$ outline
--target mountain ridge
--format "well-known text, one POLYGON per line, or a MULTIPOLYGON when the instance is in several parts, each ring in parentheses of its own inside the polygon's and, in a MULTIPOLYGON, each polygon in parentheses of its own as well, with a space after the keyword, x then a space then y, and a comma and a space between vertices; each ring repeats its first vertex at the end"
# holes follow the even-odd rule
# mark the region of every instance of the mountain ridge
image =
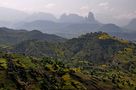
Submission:
POLYGON ((37 30, 28 31, 26 30, 17 30, 5 28, 0 28, 0 33, 1 31, 0 36, 0 40, 1 44, 7 44, 12 45, 16 44, 25 40, 31 40, 35 39, 40 40, 45 40, 51 42, 58 42, 65 41, 65 39, 60 37, 56 35, 43 33, 37 30))

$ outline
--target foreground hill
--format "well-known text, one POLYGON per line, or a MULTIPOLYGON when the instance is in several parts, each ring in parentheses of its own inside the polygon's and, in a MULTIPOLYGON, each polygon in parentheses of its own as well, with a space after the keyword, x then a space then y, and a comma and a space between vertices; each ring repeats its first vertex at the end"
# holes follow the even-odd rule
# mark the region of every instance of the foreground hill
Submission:
POLYGON ((118 90, 134 90, 136 87, 136 78, 135 80, 136 69, 135 64, 136 66, 136 45, 126 40, 119 39, 115 37, 113 37, 107 34, 107 33, 100 32, 98 33, 89 33, 78 38, 72 39, 68 41, 64 44, 65 48, 61 50, 65 50, 64 55, 66 58, 70 58, 65 62, 71 67, 80 67, 83 71, 85 73, 98 78, 103 81, 102 86, 106 84, 107 84, 107 88, 106 86, 105 89, 111 90, 115 89, 118 90), (67 48, 69 49, 64 49, 67 48))
MULTIPOLYGON (((29 57, 17 54, 10 54, 0 53, 0 81, 1 79, 0 85, 0 89, 3 90, 67 90, 65 89, 77 90, 82 89, 80 90, 92 89, 96 89, 96 87, 95 85, 91 85, 91 84, 95 84, 98 80, 94 78, 84 74, 80 72, 80 69, 76 68, 67 68, 64 64, 60 62, 55 59, 51 58, 45 58, 47 57, 36 59, 38 58, 29 57), (92 79, 97 80, 96 82, 92 81, 92 79), (86 79, 83 77, 87 77, 86 79)), ((97 88, 101 88, 102 87, 97 87, 97 88)))
POLYGON ((135 47, 135 44, 129 42, 129 41, 116 38, 111 36, 106 33, 100 32, 96 33, 90 33, 83 35, 78 38, 76 38, 69 40, 64 43, 62 43, 62 45, 63 46, 59 45, 60 46, 63 47, 59 50, 62 50, 64 57, 71 59, 70 58, 81 60, 79 59, 83 60, 87 60, 93 62, 99 63, 99 62, 103 63, 101 62, 108 62, 108 60, 111 60, 114 54, 118 53, 120 51, 124 50, 124 48, 131 48, 135 47))
POLYGON ((41 32, 36 30, 31 31, 21 30, 16 30, 5 28, 0 28, 0 44, 2 44, 13 45, 21 42, 25 40, 34 40, 32 39, 41 40, 45 40, 51 42, 55 42, 53 41, 57 42, 60 41, 60 42, 65 40, 65 39, 58 36, 44 33, 41 32))
POLYGON ((89 33, 76 38, 71 39, 64 42, 54 43, 49 42, 42 40, 30 40, 24 41, 14 46, 12 51, 10 51, 11 54, 4 53, 0 53, 0 81, 1 79, 0 88, 3 89, 10 89, 15 90, 13 89, 36 90, 44 90, 48 89, 61 90, 67 90, 65 89, 72 90, 136 90, 136 66, 135 68, 136 62, 136 45, 131 42, 113 37, 106 33, 102 32, 97 32, 95 33, 89 33))

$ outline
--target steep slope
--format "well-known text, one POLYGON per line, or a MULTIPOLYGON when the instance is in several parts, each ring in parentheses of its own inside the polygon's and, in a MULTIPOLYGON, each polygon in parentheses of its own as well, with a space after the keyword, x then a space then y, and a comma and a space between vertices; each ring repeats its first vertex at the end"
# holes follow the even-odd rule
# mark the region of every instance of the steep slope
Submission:
POLYGON ((136 81, 135 77, 136 71, 135 64, 136 66, 136 45, 126 40, 123 40, 112 37, 106 33, 98 32, 100 33, 90 33, 82 36, 78 38, 72 39, 68 41, 64 44, 64 48, 61 50, 64 51, 64 55, 67 60, 66 61, 69 67, 79 67, 85 73, 100 79, 100 82, 102 79, 102 83, 100 85, 100 86, 105 87, 106 90, 115 90, 113 89, 120 90, 127 90, 131 89, 134 90, 136 87, 136 81), (105 86, 106 83, 106 88, 105 86))
POLYGON ((131 46, 131 44, 129 44, 129 42, 125 40, 121 40, 114 37, 109 36, 107 33, 100 32, 98 33, 89 33, 85 35, 81 36, 78 38, 76 38, 69 40, 63 44, 65 49, 63 49, 67 51, 64 51, 64 55, 65 57, 81 59, 88 60, 92 62, 97 62, 95 63, 104 62, 108 62, 109 58, 112 58, 112 54, 113 55, 120 50, 124 49, 124 47, 126 47, 130 45, 131 46))

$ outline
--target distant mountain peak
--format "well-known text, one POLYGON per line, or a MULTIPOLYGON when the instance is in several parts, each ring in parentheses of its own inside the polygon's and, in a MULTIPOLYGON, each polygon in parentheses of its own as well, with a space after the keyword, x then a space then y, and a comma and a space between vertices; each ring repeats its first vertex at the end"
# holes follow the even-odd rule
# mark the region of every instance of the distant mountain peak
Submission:
POLYGON ((80 23, 84 22, 84 17, 77 15, 79 14, 74 14, 72 13, 70 14, 65 14, 61 15, 60 19, 59 20, 60 22, 71 23, 80 23))
POLYGON ((96 24, 102 24, 100 22, 95 19, 95 16, 93 12, 89 12, 87 17, 85 18, 87 22, 87 23, 96 24))
POLYGON ((97 24, 100 23, 96 21, 95 18, 94 14, 91 12, 90 13, 89 11, 88 16, 84 17, 77 14, 73 14, 73 13, 66 15, 68 14, 64 14, 61 16, 59 21, 61 22, 72 23, 90 23, 95 24, 93 23, 97 24))
POLYGON ((89 20, 87 21, 92 21, 90 22, 95 21, 95 18, 93 13, 91 12, 89 12, 88 15, 87 19, 89 20))

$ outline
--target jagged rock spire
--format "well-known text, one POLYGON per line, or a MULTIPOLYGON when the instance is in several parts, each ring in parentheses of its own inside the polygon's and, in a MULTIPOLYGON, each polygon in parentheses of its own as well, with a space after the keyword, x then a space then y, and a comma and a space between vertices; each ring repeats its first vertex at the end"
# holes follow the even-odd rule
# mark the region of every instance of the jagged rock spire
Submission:
POLYGON ((87 20, 92 22, 95 21, 95 18, 93 13, 91 12, 89 12, 88 15, 87 19, 89 19, 87 20))

